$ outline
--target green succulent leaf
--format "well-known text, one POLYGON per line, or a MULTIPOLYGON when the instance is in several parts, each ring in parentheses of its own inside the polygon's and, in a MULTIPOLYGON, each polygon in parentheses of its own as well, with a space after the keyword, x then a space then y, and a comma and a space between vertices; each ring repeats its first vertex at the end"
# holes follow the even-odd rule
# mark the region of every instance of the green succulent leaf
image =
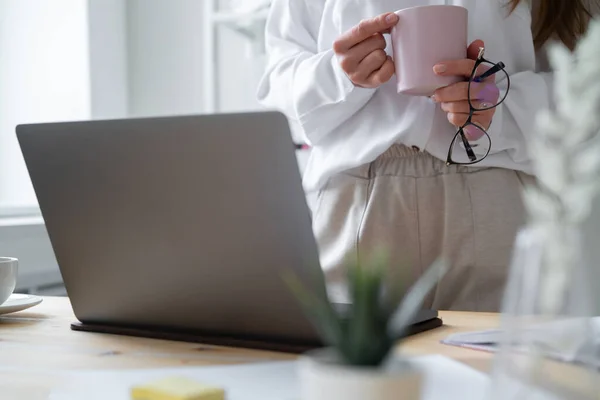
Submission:
POLYGON ((311 321, 319 333, 323 341, 329 345, 335 347, 341 347, 344 334, 344 323, 340 317, 326 297, 316 295, 307 290, 300 280, 294 275, 290 273, 284 276, 284 280, 288 285, 300 303, 310 321, 311 321))
POLYGON ((353 302, 348 322, 347 349, 342 352, 347 363, 355 365, 379 365, 389 351, 390 341, 386 334, 386 321, 380 307, 380 298, 383 285, 384 274, 382 268, 362 268, 356 264, 349 269, 349 281, 353 302))
POLYGON ((445 274, 450 266, 443 260, 439 259, 430 267, 410 289, 405 296, 401 306, 390 318, 389 328, 389 334, 398 337, 402 337, 420 309, 424 300, 428 294, 445 274))
POLYGON ((397 266, 391 267, 384 253, 379 252, 369 263, 349 262, 347 269, 347 282, 351 305, 347 314, 337 309, 329 300, 325 290, 316 294, 310 292, 296 276, 289 274, 283 277, 326 344, 336 350, 342 362, 350 365, 368 367, 379 367, 391 353, 397 338, 402 336, 420 308, 426 296, 447 270, 447 265, 441 260, 437 262, 407 291, 409 283, 408 277, 401 274, 409 274, 410 269, 397 266))

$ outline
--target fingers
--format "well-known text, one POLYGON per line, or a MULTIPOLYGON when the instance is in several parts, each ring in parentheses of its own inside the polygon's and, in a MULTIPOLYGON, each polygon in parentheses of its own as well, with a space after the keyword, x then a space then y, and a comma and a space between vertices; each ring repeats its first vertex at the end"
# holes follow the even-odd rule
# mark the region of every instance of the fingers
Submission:
POLYGON ((335 41, 333 46, 334 52, 341 54, 346 52, 356 45, 364 41, 377 33, 383 33, 394 27, 398 23, 399 17, 394 13, 386 13, 374 18, 361 21, 359 24, 341 36, 335 41))
POLYGON ((448 113, 447 118, 450 123, 456 127, 458 127, 462 126, 467 122, 469 115, 470 114, 462 113, 448 113))
MULTIPOLYGON (((434 101, 441 103, 441 107, 447 114, 448 122, 457 127, 464 126, 469 120, 471 105, 477 109, 486 109, 497 103, 500 95, 499 90, 495 84, 494 76, 490 76, 480 83, 472 82, 469 87, 469 82, 462 82, 439 89, 435 93, 433 97, 434 101)), ((461 60, 452 60, 444 61, 434 66, 434 72, 441 76, 461 76, 469 79, 473 76, 480 76, 491 67, 481 65, 474 71, 476 61, 481 49, 485 46, 483 41, 476 40, 469 45, 467 52, 467 59, 461 60)), ((470 121, 471 123, 464 128, 464 133, 468 140, 477 140, 484 136, 484 130, 488 129, 495 113, 495 108, 474 113, 470 121)))
POLYGON ((477 101, 487 103, 493 105, 497 103, 500 95, 499 90, 495 84, 491 82, 483 82, 479 83, 473 82, 470 85, 470 94, 469 91, 469 82, 461 82, 444 87, 437 90, 432 98, 436 103, 468 101, 470 96, 471 101, 477 101))
POLYGON ((442 110, 448 113, 467 114, 469 114, 470 110, 470 106, 468 101, 458 101, 456 102, 445 102, 441 103, 441 106, 442 110))
MULTIPOLYGON (((473 141, 478 140, 484 136, 485 135, 484 131, 483 131, 477 127, 472 125, 469 125, 463 129, 463 133, 464 132, 466 137, 469 141, 473 141)), ((480 127, 485 123, 481 122, 474 121, 474 123, 480 127)))
POLYGON ((467 78, 471 77, 475 63, 475 61, 467 59, 462 60, 449 60, 439 63, 433 67, 434 72, 438 75, 443 76, 462 76, 467 78))
POLYGON ((373 73, 381 68, 388 59, 388 57, 384 50, 379 49, 371 53, 366 57, 362 61, 359 65, 355 73, 351 75, 351 79, 358 81, 363 81, 367 78, 373 73))
MULTIPOLYGON (((476 73, 474 70, 475 64, 480 52, 484 47, 484 42, 481 40, 476 40, 467 48, 467 58, 459 60, 447 60, 439 63, 433 67, 435 73, 441 76, 461 76, 466 78, 470 78, 473 76, 480 76, 491 68, 490 66, 482 65, 478 66, 476 73)), ((485 79, 488 80, 494 80, 493 75, 485 79)))
MULTIPOLYGON (((361 32, 370 32, 369 36, 365 37, 362 34, 353 36, 352 40, 343 37, 335 43, 334 49, 340 61, 341 68, 348 76, 355 85, 362 87, 375 88, 380 86, 390 80, 395 71, 394 64, 386 52, 387 43, 381 32, 375 30, 388 25, 382 25, 386 20, 384 15, 358 25, 363 27, 361 32), (355 44, 356 39, 362 39, 355 44), (374 26, 369 25, 370 21, 374 26)), ((393 17, 397 20, 397 15, 392 13, 393 17)))
MULTIPOLYGON (((450 113, 460 113, 469 114, 470 110, 471 110, 470 106, 469 101, 458 101, 454 102, 445 102, 441 103, 441 107, 443 111, 450 113)), ((473 106, 476 111, 481 110, 488 111, 487 109, 491 108, 495 104, 489 103, 484 102, 486 101, 478 101, 473 101, 473 106)))
MULTIPOLYGON (((472 75, 479 76, 491 68, 485 65, 479 65, 474 75, 473 72, 475 65, 475 60, 464 59, 462 60, 452 60, 444 61, 434 66, 433 69, 436 74, 440 76, 461 76, 469 79, 472 75)), ((486 80, 494 80, 493 76, 486 78, 486 80)))
POLYGON ((389 56, 381 67, 370 75, 367 79, 367 83, 372 87, 377 87, 387 82, 391 79, 395 72, 395 66, 393 62, 389 56))
MULTIPOLYGON (((467 101, 469 100, 469 96, 468 92, 469 88, 468 82, 460 82, 455 84, 444 87, 436 90, 432 98, 436 103, 450 102, 467 101)), ((475 92, 474 86, 471 90, 471 99, 477 99, 472 96, 476 93, 475 92)))
POLYGON ((468 47, 467 52, 467 58, 471 59, 472 60, 476 60, 479 54, 480 49, 485 47, 485 45, 483 41, 478 39, 478 40, 473 41, 468 47))
MULTIPOLYGON (((474 115, 471 122, 479 127, 485 129, 483 130, 488 130, 491 124, 492 119, 495 111, 493 110, 488 110, 474 115)), ((476 134, 478 131, 480 134, 478 138, 482 136, 482 133, 480 129, 474 129, 476 134)), ((473 130, 470 127, 469 130, 473 130)))
MULTIPOLYGON (((481 128, 481 127, 480 123, 475 123, 477 126, 470 124, 463 128, 463 132, 465 136, 468 141, 475 141, 480 139, 485 136, 485 132, 481 128)), ((465 124, 461 124, 456 126, 462 126, 465 124)))
MULTIPOLYGON (((441 76, 451 76, 449 75, 463 76, 467 79, 476 78, 481 76, 492 68, 492 65, 481 63, 483 64, 478 65, 476 70, 474 70, 475 65, 475 61, 464 59, 466 60, 452 61, 448 62, 447 65, 446 71, 439 74, 441 76)), ((479 81, 491 82, 495 82, 495 78, 493 74, 479 81)))
POLYGON ((384 51, 387 45, 387 44, 382 34, 375 34, 366 40, 353 47, 344 57, 344 61, 342 63, 342 68, 346 70, 351 70, 357 66, 368 56, 372 53, 378 50, 384 51))
MULTIPOLYGON (((491 122, 494 112, 489 110, 483 112, 474 114, 471 122, 484 129, 488 129, 491 124, 491 122)), ((453 126, 458 127, 463 126, 467 123, 469 115, 468 113, 448 113, 447 118, 448 120, 453 126)))
POLYGON ((363 60, 355 73, 350 76, 351 80, 358 82, 363 82, 364 87, 378 87, 390 80, 395 72, 395 67, 393 62, 382 49, 372 53, 363 60))

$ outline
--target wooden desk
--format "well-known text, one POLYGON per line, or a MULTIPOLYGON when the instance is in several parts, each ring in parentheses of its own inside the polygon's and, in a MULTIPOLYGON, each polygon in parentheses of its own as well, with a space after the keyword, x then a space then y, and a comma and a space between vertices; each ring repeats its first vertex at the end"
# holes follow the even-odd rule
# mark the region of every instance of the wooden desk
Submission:
MULTIPOLYGON (((195 344, 108 335, 84 333, 71 331, 69 326, 75 319, 68 298, 45 298, 43 303, 29 310, 0 317, 0 391, 2 400, 15 399, 46 399, 50 390, 60 382, 49 372, 64 369, 144 368, 233 364, 292 359, 291 355, 251 350, 213 347, 195 344)), ((446 325, 442 328, 413 337, 402 346, 401 350, 412 355, 443 354, 466 363, 476 368, 485 369, 492 356, 488 354, 441 345, 439 341, 452 332, 486 329, 496 326, 498 319, 496 315, 486 314, 477 315, 468 313, 441 313, 446 325)))
MULTIPOLYGON (((43 303, 27 311, 0 317, 0 399, 5 400, 46 399, 50 390, 60 383, 60 379, 52 375, 52 371, 64 369, 144 368, 236 364, 275 360, 293 359, 290 355, 259 351, 206 346, 195 344, 77 332, 71 331, 69 325, 75 320, 68 298, 45 298, 43 303)), ((486 370, 491 359, 490 354, 441 345, 439 341, 451 333, 486 329, 497 327, 498 315, 447 312, 442 314, 445 326, 436 330, 424 333, 409 339, 399 349, 411 355, 442 354, 481 370, 486 370)))

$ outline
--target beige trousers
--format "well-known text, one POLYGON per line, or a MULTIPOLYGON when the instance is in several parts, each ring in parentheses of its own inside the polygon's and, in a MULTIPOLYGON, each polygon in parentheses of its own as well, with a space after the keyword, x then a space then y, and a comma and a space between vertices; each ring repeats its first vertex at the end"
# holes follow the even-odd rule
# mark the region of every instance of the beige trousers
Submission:
POLYGON ((347 298, 345 287, 345 266, 349 261, 368 260, 376 250, 386 250, 395 279, 402 279, 409 286, 441 255, 451 263, 451 268, 427 299, 425 306, 441 310, 482 311, 499 312, 509 269, 515 235, 524 221, 524 210, 521 197, 522 186, 534 178, 527 175, 506 169, 450 166, 428 154, 397 145, 391 148, 374 162, 332 177, 319 193, 313 211, 313 225, 321 256, 321 261, 331 293, 340 302, 347 298))

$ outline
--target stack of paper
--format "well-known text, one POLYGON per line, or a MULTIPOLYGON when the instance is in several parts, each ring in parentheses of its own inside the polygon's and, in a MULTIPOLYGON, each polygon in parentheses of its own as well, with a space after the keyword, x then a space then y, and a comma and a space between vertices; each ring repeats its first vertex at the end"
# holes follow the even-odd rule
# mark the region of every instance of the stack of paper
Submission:
MULTIPOLYGON (((585 319, 571 319, 533 325, 526 329, 519 331, 519 342, 524 343, 520 346, 516 345, 512 347, 513 350, 525 353, 528 349, 527 344, 535 344, 542 348, 545 356, 558 361, 570 363, 584 364, 596 368, 600 368, 600 321, 600 317, 585 319), (591 341, 589 339, 594 337, 597 339, 591 341)), ((442 343, 454 346, 489 352, 497 352, 504 340, 504 330, 487 330, 475 332, 454 334, 443 340, 442 343)))

